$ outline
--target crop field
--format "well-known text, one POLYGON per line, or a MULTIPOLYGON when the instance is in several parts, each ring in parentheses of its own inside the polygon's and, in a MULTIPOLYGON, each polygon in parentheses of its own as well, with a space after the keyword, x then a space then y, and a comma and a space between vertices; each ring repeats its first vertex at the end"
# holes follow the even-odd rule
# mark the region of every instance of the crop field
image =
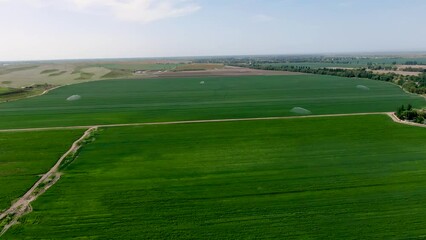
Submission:
POLYGON ((10 90, 7 88, 1 88, 0 86, 0 94, 8 93, 10 90))
POLYGON ((323 62, 319 61, 313 62, 293 62, 271 63, 266 63, 261 65, 270 66, 293 66, 298 67, 303 66, 313 68, 315 69, 320 68, 332 68, 336 67, 341 68, 364 68, 368 66, 368 64, 387 66, 393 66, 395 62, 395 64, 406 64, 407 61, 416 62, 422 65, 426 65, 426 58, 422 57, 408 58, 404 57, 388 58, 390 57, 384 58, 379 57, 377 58, 372 57, 370 58, 361 58, 357 59, 340 61, 330 62, 323 62))
MULTIPOLYGON (((346 239, 354 236, 382 238, 409 238, 426 235, 423 200, 426 192, 423 188, 426 182, 426 129, 397 124, 384 114, 363 116, 349 116, 271 120, 136 126, 100 128, 91 140, 87 141, 71 163, 62 169, 61 179, 31 205, 33 210, 5 233, 3 239, 139 239, 212 239, 283 238, 325 238, 346 239)), ((418 107, 426 107, 426 100, 420 96, 408 94, 395 85, 380 81, 312 75, 268 76, 203 77, 105 80, 65 86, 38 97, 0 104, 0 130, 22 128, 165 122, 195 120, 297 116, 330 114, 391 112, 404 103, 418 107)), ((0 132, 0 182, 6 186, 0 189, 0 212, 29 189, 64 154, 84 130, 0 132)), ((42 75, 61 73, 61 69, 49 68, 42 75)))
POLYGON ((202 64, 196 63, 198 64, 189 64, 177 66, 175 69, 177 71, 194 71, 205 70, 220 69, 224 68, 224 65, 222 64, 202 64))
POLYGON ((328 238, 342 239, 361 238, 413 238, 425 235, 426 161, 426 129, 396 124, 384 115, 223 123, 213 123, 116 128, 100 130, 94 143, 85 146, 78 158, 64 170, 65 174, 60 181, 33 204, 34 211, 22 219, 22 224, 17 225, 4 235, 5 239, 127 239, 187 239, 328 238))
POLYGON ((424 26, 426 19, 426 0, 405 1, 329 0, 211 1, 201 0, 0 0, 0 18, 3 22, 0 49, 0 240, 238 240, 295 239, 312 240, 426 239, 426 46, 424 26))
POLYGON ((36 65, 30 65, 26 64, 21 66, 15 67, 0 67, 0 75, 6 75, 11 73, 23 71, 33 69, 39 67, 36 65))
POLYGON ((174 69, 179 66, 183 65, 185 64, 175 63, 154 63, 134 62, 127 62, 123 63, 114 63, 98 64, 93 66, 108 68, 106 69, 113 69, 130 70, 134 71, 138 70, 145 71, 159 71, 170 70, 174 69))
POLYGON ((0 103, 19 100, 36 96, 38 95, 42 95, 46 90, 51 89, 54 87, 50 85, 33 85, 33 86, 25 88, 18 88, 20 89, 12 88, 1 88, 0 86, 0 103))
MULTIPOLYGON (((185 64, 175 63, 161 63, 129 62, 122 63, 117 63, 97 64, 92 66, 99 67, 109 69, 112 71, 111 72, 101 77, 105 79, 118 78, 128 78, 136 75, 133 73, 142 71, 145 77, 150 77, 153 72, 159 72, 173 70, 177 67, 185 64)), ((137 75, 141 78, 141 73, 137 75)))
POLYGON ((42 174, 52 167, 62 154, 69 148, 71 143, 81 135, 83 131, 77 130, 71 130, 69 131, 56 131, 34 132, 8 133, 0 133, 0 211, 10 206, 10 203, 26 192, 38 179, 38 175, 42 174))
MULTIPOLYGON (((60 85, 77 84, 83 82, 107 79, 126 78, 131 78, 135 77, 134 71, 144 71, 153 72, 171 70, 181 67, 187 69, 186 65, 193 66, 187 62, 178 62, 172 61, 168 62, 138 61, 133 61, 129 60, 123 61, 105 61, 107 60, 91 61, 88 60, 84 61, 71 61, 35 62, 30 64, 26 63, 15 63, 5 67, 0 65, 0 87, 18 88, 31 86, 37 84, 47 84, 59 86, 60 85)), ((210 69, 214 64, 196 65, 198 70, 210 69)), ((152 77, 150 73, 146 73, 144 76, 138 75, 137 78, 146 77, 152 77)))
POLYGON ((398 87, 384 82, 361 79, 352 79, 326 76, 306 75, 283 76, 205 77, 201 78, 125 80, 112 80, 93 82, 62 87, 40 97, 1 104, 0 109, 0 129, 17 128, 89 125, 121 123, 129 123, 233 118, 285 116, 299 115, 291 110, 297 108, 305 109, 313 114, 357 113, 393 111, 402 104, 411 104, 418 108, 426 105, 425 99, 416 95, 407 94, 398 87), (78 95, 82 98, 77 101, 66 101, 71 95, 78 95))
POLYGON ((367 64, 353 62, 355 63, 344 63, 314 62, 285 62, 281 63, 265 63, 261 65, 266 66, 275 66, 273 67, 282 66, 307 67, 315 69, 322 68, 335 68, 333 67, 340 68, 352 68, 367 67, 367 64))
POLYGON ((101 77, 110 72, 110 70, 105 68, 97 67, 79 66, 81 65, 70 63, 62 63, 42 64, 26 66, 28 64, 23 64, 15 66, 13 65, 4 70, 0 70, 0 87, 18 88, 31 86, 37 84, 41 84, 62 85, 80 83, 82 80, 77 80, 80 76, 80 70, 86 72, 93 74, 91 78, 85 80, 87 81, 101 79, 101 77), (74 70, 79 69, 78 72, 74 70))

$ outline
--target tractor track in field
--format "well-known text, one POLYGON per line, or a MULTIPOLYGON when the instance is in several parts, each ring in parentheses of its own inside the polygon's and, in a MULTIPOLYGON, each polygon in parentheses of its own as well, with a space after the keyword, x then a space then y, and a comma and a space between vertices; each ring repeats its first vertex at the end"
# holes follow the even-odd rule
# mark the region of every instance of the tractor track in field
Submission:
POLYGON ((89 127, 79 139, 75 141, 69 149, 56 163, 47 173, 43 174, 41 178, 20 198, 15 202, 6 210, 0 214, 0 224, 2 221, 6 221, 4 225, 3 229, 0 229, 0 238, 9 228, 18 223, 19 218, 28 213, 32 211, 31 202, 35 201, 35 200, 51 187, 60 179, 61 173, 59 172, 61 165, 67 157, 71 155, 76 153, 81 147, 81 143, 90 136, 93 132, 97 130, 97 127, 89 127))
POLYGON ((354 116, 377 115, 388 115, 395 122, 412 126, 422 127, 426 127, 426 125, 409 122, 400 120, 395 116, 393 112, 372 112, 370 113, 359 113, 337 114, 313 115, 294 116, 274 117, 245 118, 216 119, 206 120, 194 120, 182 121, 160 122, 133 123, 119 124, 102 124, 96 125, 76 126, 54 127, 31 128, 11 129, 0 129, 0 133, 13 132, 26 132, 37 131, 60 130, 83 129, 93 128, 91 127, 106 128, 118 127, 139 126, 164 125, 186 124, 203 123, 228 122, 250 121, 273 120, 297 119, 312 118, 337 117, 354 116))

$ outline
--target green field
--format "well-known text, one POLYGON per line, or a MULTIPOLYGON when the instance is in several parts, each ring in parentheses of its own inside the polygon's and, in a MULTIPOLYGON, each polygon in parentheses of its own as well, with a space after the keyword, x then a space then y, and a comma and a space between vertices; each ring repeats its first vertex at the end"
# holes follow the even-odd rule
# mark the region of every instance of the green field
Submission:
POLYGON ((196 63, 192 64, 189 64, 177 66, 174 70, 175 71, 198 71, 205 70, 220 69, 224 68, 224 65, 222 64, 207 64, 196 63))
MULTIPOLYGON (((426 235, 423 200, 426 196, 423 186, 426 182, 426 129, 396 124, 386 115, 363 116, 293 119, 280 120, 104 128, 97 133, 95 142, 85 146, 73 163, 63 169, 64 174, 59 182, 32 204, 34 210, 5 234, 4 239, 147 239, 336 238, 408 238, 426 235)), ((289 75, 282 76, 221 77, 111 80, 91 82, 62 87, 39 97, 0 104, 0 129, 176 121, 187 120, 295 116, 290 110, 296 107, 308 109, 315 115, 329 114, 379 112, 395 111, 401 104, 411 104, 417 107, 426 106, 425 98, 406 93, 396 86, 385 82, 314 75, 289 75), (71 95, 81 95, 81 100, 66 101, 71 95)), ((0 133, 0 181, 3 186, 0 190, 0 210, 5 208, 34 184, 40 174, 45 173, 81 134, 84 130, 14 133, 0 133)))
MULTIPOLYGON (((6 102, 15 101, 23 99, 30 98, 35 96, 40 95, 45 91, 53 87, 54 86, 44 84, 42 85, 34 85, 30 87, 24 88, 4 88, 0 87, 0 103, 6 102)), ((1 117, 3 115, 1 114, 0 114, 1 117)))
POLYGON ((385 115, 246 122, 151 126, 126 128, 116 128, 101 130, 94 143, 87 145, 76 160, 66 169, 63 178, 52 188, 33 204, 34 212, 28 215, 5 235, 5 239, 256 239, 274 238, 279 239, 297 238, 314 239, 368 239, 414 238, 426 235, 426 206, 424 202, 426 195, 426 129, 396 124, 385 115))
POLYGON ((71 145, 82 133, 82 131, 73 130, 71 131, 57 131, 35 132, 7 133, 0 133, 0 211, 10 206, 11 202, 24 194, 38 179, 38 175, 42 174, 48 171, 56 162, 68 149, 71 145))
MULTIPOLYGON (((344 63, 314 62, 284 62, 282 63, 264 63, 260 65, 265 66, 272 66, 276 67, 283 66, 306 67, 313 68, 311 69, 326 68, 336 68, 334 67, 343 68, 356 68, 367 67, 367 63, 344 63)), ((389 64, 384 64, 387 65, 389 64)))
POLYGON ((327 61, 299 62, 293 62, 271 63, 262 63, 262 65, 267 66, 292 66, 299 67, 303 66, 308 67, 315 69, 322 68, 331 68, 335 67, 346 68, 366 68, 369 64, 385 66, 393 66, 395 62, 398 66, 398 64, 404 64, 408 61, 415 61, 419 64, 426 64, 426 58, 423 57, 413 58, 398 57, 392 58, 391 57, 385 58, 380 57, 376 58, 372 57, 373 58, 368 58, 350 59, 331 61, 332 60, 327 61))
POLYGON ((305 75, 296 76, 216 77, 173 79, 113 80, 93 82, 62 87, 41 97, 6 103, 0 105, 0 129, 57 126, 93 125, 100 124, 210 119, 284 116, 296 115, 289 111, 295 107, 307 108, 314 114, 352 113, 393 111, 402 104, 410 103, 416 107, 421 107, 426 105, 425 99, 415 95, 406 94, 397 86, 384 82, 362 79, 351 79, 327 76, 305 75), (80 95, 82 100, 70 102, 66 100, 70 95, 80 95), (358 84, 368 87, 368 91, 357 88, 358 84), (205 84, 199 84, 203 80, 205 84))
POLYGON ((9 92, 10 90, 11 89, 7 88, 0 87, 0 94, 4 94, 9 92))
POLYGON ((121 63, 116 63, 96 64, 92 66, 98 67, 102 67, 113 70, 115 69, 137 71, 135 70, 144 71, 159 71, 170 70, 174 69, 178 66, 184 65, 185 64, 173 63, 154 63, 134 62, 136 63, 130 62, 125 62, 121 63))
POLYGON ((60 71, 57 69, 47 69, 42 71, 41 70, 40 74, 50 74, 55 73, 60 71))

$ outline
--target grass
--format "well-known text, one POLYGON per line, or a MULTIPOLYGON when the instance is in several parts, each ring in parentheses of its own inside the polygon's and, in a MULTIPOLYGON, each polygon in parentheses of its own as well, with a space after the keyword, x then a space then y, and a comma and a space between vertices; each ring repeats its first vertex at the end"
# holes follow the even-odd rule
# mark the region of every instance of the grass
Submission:
MULTIPOLYGON (((9 71, 8 68, 13 68, 9 66, 5 68, 0 68, 0 86, 6 87, 17 88, 27 87, 36 84, 65 85, 79 83, 83 81, 91 81, 101 79, 102 76, 110 72, 110 70, 99 67, 90 67, 93 63, 88 63, 58 62, 46 63, 38 63, 38 65, 30 68, 19 68, 21 71, 9 71), (82 75, 84 79, 74 80, 80 77, 80 72, 84 72, 82 75), (93 76, 90 79, 89 76, 93 76)), ((18 69, 18 66, 27 66, 23 64, 13 66, 13 67, 18 69)))
POLYGON ((68 72, 66 71, 62 71, 58 72, 52 73, 48 75, 49 77, 60 76, 68 72))
POLYGON ((331 68, 335 67, 348 68, 357 68, 364 67, 368 66, 366 64, 348 63, 337 63, 317 62, 304 62, 296 63, 290 62, 286 62, 284 63, 266 63, 261 65, 266 66, 273 66, 275 67, 280 66, 284 66, 305 67, 309 67, 314 69, 323 68, 331 68))
POLYGON ((33 66, 27 66, 13 67, 9 67, 0 69, 0 75, 10 74, 10 73, 22 71, 33 69, 39 67, 35 65, 31 65, 33 66))
POLYGON ((115 128, 101 131, 95 142, 85 147, 78 158, 64 170, 65 174, 57 184, 33 204, 34 211, 6 234, 4 239, 259 239, 287 239, 291 238, 314 239, 379 239, 423 237, 426 233, 426 207, 424 203, 426 178, 426 129, 411 127, 394 123, 386 116, 368 116, 245 122, 115 128))
POLYGON ((7 88, 0 87, 0 95, 3 94, 10 92, 10 90, 11 89, 7 88))
POLYGON ((80 76, 74 80, 87 80, 92 78, 95 74, 93 73, 89 73, 81 71, 79 72, 80 76))
POLYGON ((35 90, 29 90, 31 91, 19 90, 13 91, 7 94, 0 94, 0 103, 14 101, 31 97, 41 94, 43 91, 39 89, 35 90))
POLYGON ((189 64, 177 66, 174 70, 177 71, 198 71, 205 70, 220 69, 224 67, 224 65, 222 64, 201 64, 195 63, 197 64, 189 64))
POLYGON ((142 62, 140 63, 127 62, 123 63, 118 63, 98 64, 94 66, 102 67, 113 70, 117 70, 144 71, 159 71, 170 70, 174 69, 179 66, 184 66, 183 64, 173 63, 146 63, 142 62))
POLYGON ((71 131, 58 131, 36 132, 14 133, 0 133, 0 211, 9 207, 12 201, 25 193, 38 179, 38 175, 47 172, 66 151, 70 147, 72 142, 82 134, 82 130, 73 130, 71 131))
POLYGON ((41 70, 40 74, 49 74, 54 73, 60 71, 59 69, 47 69, 42 71, 41 70))
MULTIPOLYGON (((123 78, 135 78, 134 72, 139 71, 146 71, 142 76, 147 77, 151 77, 154 71, 185 71, 196 70, 213 69, 219 66, 215 64, 196 63, 192 64, 188 61, 168 60, 164 59, 160 60, 124 59, 117 59, 115 60, 99 60, 93 61, 89 60, 69 61, 36 62, 30 63, 17 63, 6 66, 0 66, 0 85, 16 88, 27 87, 36 84, 65 85, 79 83, 83 81, 90 81, 123 78), (80 71, 94 75, 85 75, 80 79, 80 71), (54 74, 48 77, 46 77, 50 74, 54 74)), ((403 64, 408 61, 416 61, 419 63, 426 63, 426 58, 409 58, 405 57, 385 58, 372 58, 363 58, 351 60, 347 63, 337 61, 334 63, 310 62, 302 63, 279 63, 274 65, 310 66, 314 68, 323 67, 366 67, 369 62, 375 64, 390 65, 394 62, 397 64, 403 64)))
POLYGON ((160 71, 173 70, 177 68, 177 67, 186 66, 185 64, 173 63, 160 63, 128 62, 121 63, 115 63, 97 64, 93 66, 102 67, 112 71, 102 76, 102 79, 110 79, 125 78, 132 77, 135 71, 160 71))
POLYGON ((122 78, 129 77, 133 75, 133 71, 132 70, 124 69, 110 69, 112 70, 108 73, 102 76, 101 78, 105 79, 118 78, 122 78))
POLYGON ((266 76, 244 77, 222 77, 173 79, 113 80, 86 83, 62 87, 40 97, 13 102, 0 105, 0 128, 10 128, 89 125, 119 123, 189 120, 258 117, 285 116, 297 115, 289 111, 295 107, 306 108, 314 114, 325 114, 393 111, 402 104, 410 103, 416 107, 426 106, 426 102, 423 98, 403 92, 399 87, 383 82, 369 80, 310 75, 299 76, 266 76), (70 95, 81 95, 82 100, 71 102, 65 101, 70 95), (365 91, 358 89, 357 85, 367 86, 371 90, 365 91), (201 85, 201 80, 206 83, 201 85))
POLYGON ((35 85, 30 87, 17 89, 11 88, 0 88, 0 103, 14 101, 31 97, 38 95, 42 93, 46 90, 53 87, 53 86, 45 84, 41 85, 35 85))
POLYGON ((373 58, 361 58, 352 60, 348 60, 331 62, 294 62, 272 63, 267 63, 261 64, 267 66, 271 65, 274 66, 293 66, 297 67, 302 66, 308 67, 316 69, 317 68, 331 68, 335 67, 350 68, 366 68, 369 63, 376 65, 389 66, 393 66, 393 63, 400 64, 404 64, 408 61, 416 61, 420 64, 426 64, 426 58, 423 57, 419 58, 407 58, 403 57, 387 58, 377 58, 371 57, 373 58))

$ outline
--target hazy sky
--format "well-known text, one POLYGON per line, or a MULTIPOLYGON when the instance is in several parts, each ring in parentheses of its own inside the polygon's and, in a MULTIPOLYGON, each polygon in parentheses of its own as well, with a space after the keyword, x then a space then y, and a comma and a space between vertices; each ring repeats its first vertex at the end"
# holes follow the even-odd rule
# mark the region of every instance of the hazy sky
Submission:
POLYGON ((426 0, 421 0, 0 0, 0 60, 60 59, 77 58, 151 57, 172 56, 275 54, 322 53, 386 51, 405 51, 426 50, 426 0))

